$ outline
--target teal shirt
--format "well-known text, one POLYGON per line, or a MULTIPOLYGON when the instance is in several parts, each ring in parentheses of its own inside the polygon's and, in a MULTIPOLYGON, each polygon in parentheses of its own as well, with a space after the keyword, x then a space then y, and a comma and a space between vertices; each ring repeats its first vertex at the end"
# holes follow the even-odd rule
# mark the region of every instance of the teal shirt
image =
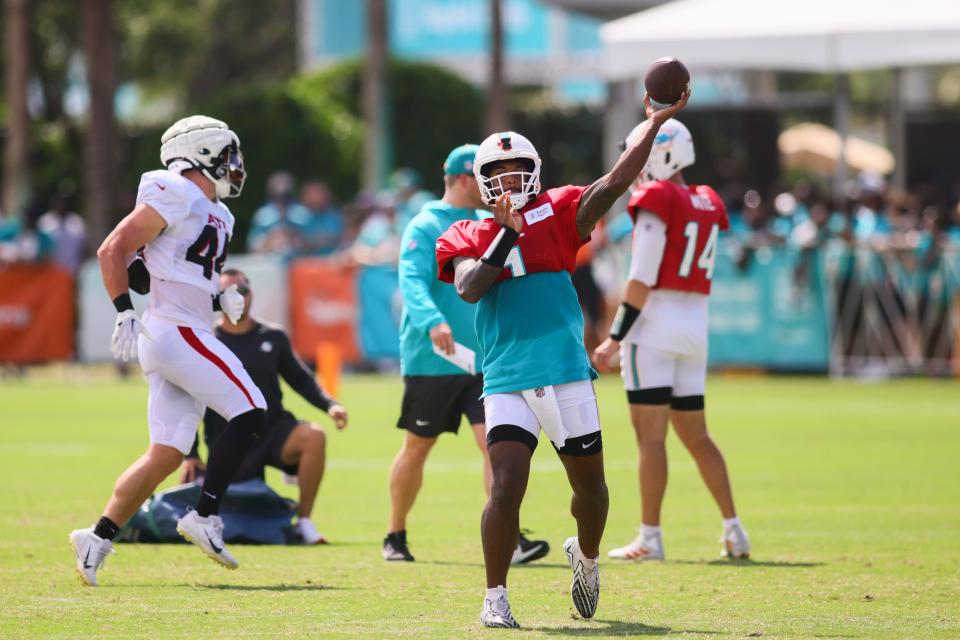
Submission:
POLYGON ((494 284, 477 303, 476 328, 483 355, 484 395, 512 392, 597 378, 597 374, 590 365, 584 345, 584 322, 577 296, 568 271, 554 272, 535 272, 522 277, 510 278, 494 284))
MULTIPOLYGON (((308 226, 311 221, 310 211, 302 205, 296 202, 289 203, 284 216, 274 203, 268 202, 259 208, 253 216, 247 238, 248 248, 252 248, 267 234, 280 225, 287 225, 299 234, 306 234, 308 226)), ((295 252, 290 251, 286 258, 294 258, 295 252)))
POLYGON ((476 307, 462 300, 456 293, 456 288, 439 280, 435 246, 437 239, 450 225, 459 220, 476 220, 480 217, 477 211, 455 208, 439 200, 426 202, 418 214, 414 216, 403 232, 399 262, 399 282, 404 305, 401 317, 400 337, 401 373, 406 376, 466 375, 465 371, 435 354, 429 335, 429 330, 443 321, 450 325, 454 340, 477 352, 476 371, 480 372, 482 360, 474 327, 476 307))

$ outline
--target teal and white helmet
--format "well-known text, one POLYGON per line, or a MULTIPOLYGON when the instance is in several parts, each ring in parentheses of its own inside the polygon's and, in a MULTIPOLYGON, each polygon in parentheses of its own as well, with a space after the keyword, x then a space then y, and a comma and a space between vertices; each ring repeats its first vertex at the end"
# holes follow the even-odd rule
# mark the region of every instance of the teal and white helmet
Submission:
MULTIPOLYGON (((638 181, 650 181, 667 180, 684 168, 692 165, 695 161, 695 153, 691 134, 684 124, 675 119, 670 119, 662 124, 656 136, 647 161, 639 176, 638 181)), ((643 124, 634 128, 626 138, 626 143, 628 147, 635 143, 640 135, 643 124)))
POLYGON ((160 155, 163 164, 168 170, 180 173, 190 168, 199 170, 215 184, 218 198, 238 197, 241 193, 246 174, 238 136, 222 121, 200 115, 195 115, 177 121, 162 135, 160 155))
POLYGON ((520 209, 539 194, 541 160, 535 148, 527 138, 515 132, 499 132, 489 136, 480 144, 476 154, 473 171, 478 183, 482 198, 485 204, 492 205, 505 190, 501 182, 502 178, 509 176, 518 176, 522 185, 520 193, 511 193, 510 199, 513 209, 520 209), (505 173, 492 178, 489 175, 492 164, 504 160, 520 160, 528 166, 524 171, 505 173))

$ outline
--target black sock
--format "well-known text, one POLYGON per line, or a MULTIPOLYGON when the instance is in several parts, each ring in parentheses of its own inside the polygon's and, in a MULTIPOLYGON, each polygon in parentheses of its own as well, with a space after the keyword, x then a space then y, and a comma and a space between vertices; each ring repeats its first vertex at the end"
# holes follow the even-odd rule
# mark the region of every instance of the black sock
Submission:
POLYGON ((102 516, 96 524, 94 528, 94 534, 102 539, 111 540, 116 536, 120 529, 119 526, 106 516, 102 516))
POLYGON ((211 449, 207 465, 206 474, 196 510, 199 516, 204 517, 218 513, 223 496, 251 445, 264 432, 266 425, 266 415, 263 409, 255 409, 233 418, 211 449))

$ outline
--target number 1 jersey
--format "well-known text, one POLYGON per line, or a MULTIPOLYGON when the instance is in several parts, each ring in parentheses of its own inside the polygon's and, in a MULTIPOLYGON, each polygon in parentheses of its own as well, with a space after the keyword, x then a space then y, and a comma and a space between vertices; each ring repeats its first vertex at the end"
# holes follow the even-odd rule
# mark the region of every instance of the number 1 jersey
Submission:
POLYGON ((136 200, 153 208, 166 221, 167 227, 144 248, 144 260, 151 279, 151 290, 148 305, 148 314, 177 324, 210 331, 213 321, 212 296, 218 293, 220 272, 227 255, 227 245, 233 232, 234 216, 221 201, 211 201, 196 184, 178 174, 164 169, 143 173, 136 200))
POLYGON ((669 289, 709 295, 718 232, 730 228, 725 206, 719 196, 711 187, 703 185, 690 185, 684 186, 668 181, 652 181, 643 183, 633 193, 627 207, 635 221, 640 211, 647 211, 657 216, 666 224, 666 242, 655 289, 669 289))
MULTIPOLYGON (((478 302, 475 324, 483 360, 484 394, 507 393, 589 379, 597 376, 589 364, 583 342, 584 323, 576 292, 570 277, 576 266, 577 251, 584 243, 577 230, 576 213, 585 187, 568 186, 545 191, 519 211, 524 218, 521 234, 497 280, 478 302)), ((492 218, 478 221, 457 221, 437 239, 436 249, 440 280, 453 283, 455 257, 481 258, 499 232, 501 227, 492 218)))

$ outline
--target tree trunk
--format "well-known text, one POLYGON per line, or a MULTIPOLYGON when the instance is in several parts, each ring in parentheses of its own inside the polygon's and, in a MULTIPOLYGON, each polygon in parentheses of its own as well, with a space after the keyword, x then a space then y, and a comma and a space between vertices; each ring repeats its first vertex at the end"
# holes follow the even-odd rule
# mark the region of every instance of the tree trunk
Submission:
POLYGON ((507 104, 507 91, 504 78, 503 41, 502 0, 490 0, 490 25, 491 33, 489 63, 490 61, 489 87, 486 124, 488 133, 504 131, 509 130, 509 122, 507 104))
POLYGON ((364 122, 363 187, 366 191, 374 192, 380 189, 384 181, 386 149, 385 141, 386 127, 386 61, 388 44, 387 35, 386 0, 367 0, 367 51, 363 79, 363 114, 364 122))
POLYGON ((114 99, 118 78, 118 36, 113 21, 112 0, 83 0, 82 13, 83 46, 85 54, 90 101, 88 126, 84 152, 84 175, 86 214, 89 225, 88 237, 92 249, 96 248, 112 227, 119 212, 115 210, 115 182, 118 166, 118 139, 114 108, 114 99))
POLYGON ((5 87, 7 108, 6 139, 4 154, 4 176, 2 206, 6 215, 16 215, 23 211, 30 196, 29 136, 29 114, 27 108, 27 88, 30 65, 28 38, 29 30, 28 0, 5 0, 6 71, 5 87))

